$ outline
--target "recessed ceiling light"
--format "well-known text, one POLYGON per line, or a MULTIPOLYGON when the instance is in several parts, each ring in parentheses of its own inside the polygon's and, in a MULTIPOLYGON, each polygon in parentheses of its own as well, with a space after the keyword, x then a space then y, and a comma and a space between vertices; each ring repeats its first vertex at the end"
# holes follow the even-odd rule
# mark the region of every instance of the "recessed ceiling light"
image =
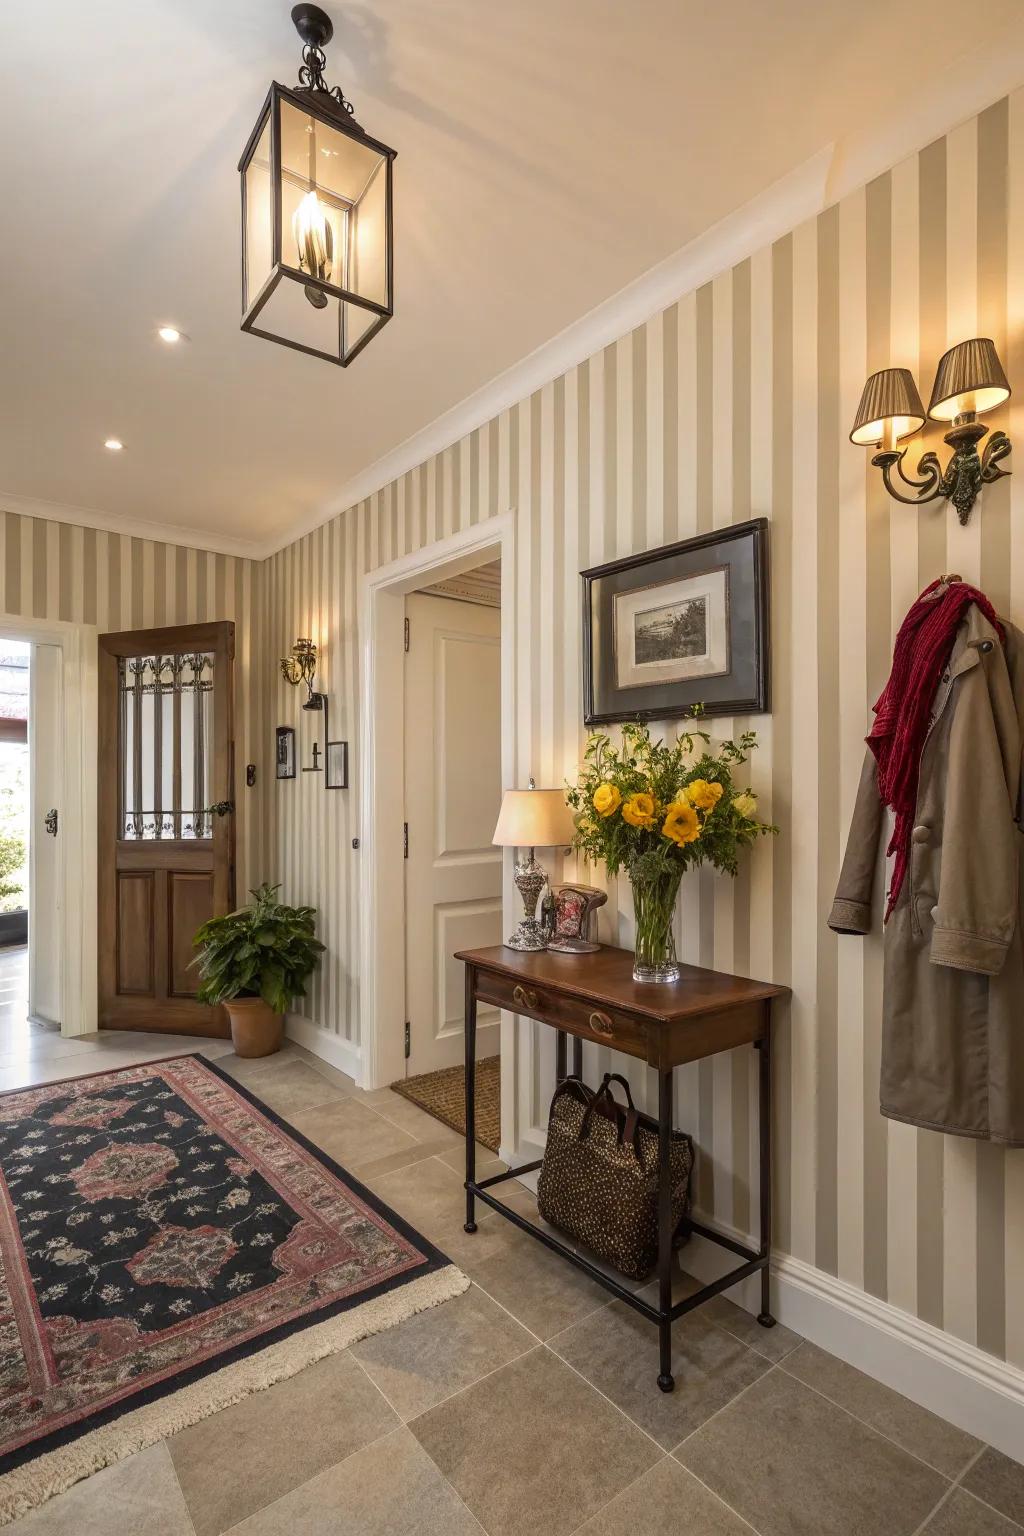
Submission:
POLYGON ((104 444, 105 448, 113 452, 118 452, 123 450, 124 445, 122 441, 116 438, 112 437, 105 440, 104 444))
POLYGON ((169 325, 159 327, 157 333, 161 340, 169 344, 175 344, 186 338, 177 328, 169 325))

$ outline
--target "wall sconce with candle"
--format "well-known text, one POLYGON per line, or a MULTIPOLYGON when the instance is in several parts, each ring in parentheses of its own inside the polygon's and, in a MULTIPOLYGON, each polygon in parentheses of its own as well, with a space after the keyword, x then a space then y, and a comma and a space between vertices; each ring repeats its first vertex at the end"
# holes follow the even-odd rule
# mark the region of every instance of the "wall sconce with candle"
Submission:
POLYGON ((978 338, 960 343, 946 352, 939 362, 928 410, 930 419, 953 423, 943 440, 954 450, 944 472, 935 452, 924 453, 917 466, 917 479, 905 475, 901 464, 908 450, 896 444, 920 430, 925 424, 925 413, 912 372, 904 368, 888 368, 871 375, 865 385, 850 438, 856 445, 881 447, 870 462, 880 468, 888 494, 906 505, 921 505, 943 497, 955 506, 961 525, 967 524, 981 486, 1008 474, 998 463, 1011 452, 1011 442, 1005 431, 994 432, 980 455, 977 446, 989 430, 976 418, 1004 402, 1012 393, 992 339, 978 338))
POLYGON ((312 639, 300 637, 295 642, 288 657, 280 661, 281 672, 286 682, 293 686, 306 685, 308 697, 302 706, 305 711, 320 711, 324 708, 325 695, 314 690, 313 685, 318 663, 318 653, 316 644, 312 639))

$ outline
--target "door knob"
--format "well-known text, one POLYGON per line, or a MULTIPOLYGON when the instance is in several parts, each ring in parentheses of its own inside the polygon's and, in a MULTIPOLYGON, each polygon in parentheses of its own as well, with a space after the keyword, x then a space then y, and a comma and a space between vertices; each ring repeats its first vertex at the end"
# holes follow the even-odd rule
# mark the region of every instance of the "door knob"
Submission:
POLYGON ((44 817, 44 824, 46 832, 50 835, 56 837, 58 830, 58 812, 56 808, 51 808, 44 817))

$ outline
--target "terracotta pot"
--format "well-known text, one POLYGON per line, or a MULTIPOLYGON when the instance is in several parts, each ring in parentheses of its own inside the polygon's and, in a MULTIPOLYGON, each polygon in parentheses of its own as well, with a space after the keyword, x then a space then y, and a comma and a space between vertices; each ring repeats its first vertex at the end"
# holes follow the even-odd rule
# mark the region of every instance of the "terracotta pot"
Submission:
POLYGON ((230 1018, 232 1040, 236 1054, 240 1057, 260 1057, 275 1053, 281 1049, 284 1032, 284 1021, 282 1015, 274 1013, 268 1004, 260 997, 238 997, 224 1003, 230 1018))

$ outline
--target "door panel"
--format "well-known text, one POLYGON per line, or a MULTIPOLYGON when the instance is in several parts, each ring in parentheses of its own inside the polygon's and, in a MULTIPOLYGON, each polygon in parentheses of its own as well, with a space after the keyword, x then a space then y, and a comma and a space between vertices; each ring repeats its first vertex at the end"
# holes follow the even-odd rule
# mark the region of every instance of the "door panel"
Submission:
POLYGON ((232 800, 233 625, 227 622, 100 636, 99 855, 99 1009, 101 1026, 224 1036, 230 1033, 223 1008, 212 1009, 194 999, 199 977, 190 967, 195 930, 209 917, 230 910, 234 900, 234 815, 215 815, 211 807, 232 800))
MULTIPOLYGON (((410 640, 405 679, 405 814, 410 832, 406 877, 406 985, 410 1048, 406 1071, 412 1075, 462 1063, 464 1000, 462 968, 450 958, 457 949, 499 943, 501 934, 501 852, 490 844, 501 800, 501 715, 500 614, 497 609, 416 593, 406 601, 410 640)), ((478 1055, 495 1054, 499 1048, 499 1011, 482 1007, 478 1017, 478 1055)))
POLYGON ((29 754, 30 758, 29 883, 29 1016, 50 1023, 61 1023, 61 982, 62 960, 56 940, 62 930, 60 912, 62 897, 62 849, 64 806, 62 772, 62 655, 59 647, 48 644, 32 644, 29 675, 29 754), (55 832, 48 831, 46 818, 53 809, 57 812, 55 832))

